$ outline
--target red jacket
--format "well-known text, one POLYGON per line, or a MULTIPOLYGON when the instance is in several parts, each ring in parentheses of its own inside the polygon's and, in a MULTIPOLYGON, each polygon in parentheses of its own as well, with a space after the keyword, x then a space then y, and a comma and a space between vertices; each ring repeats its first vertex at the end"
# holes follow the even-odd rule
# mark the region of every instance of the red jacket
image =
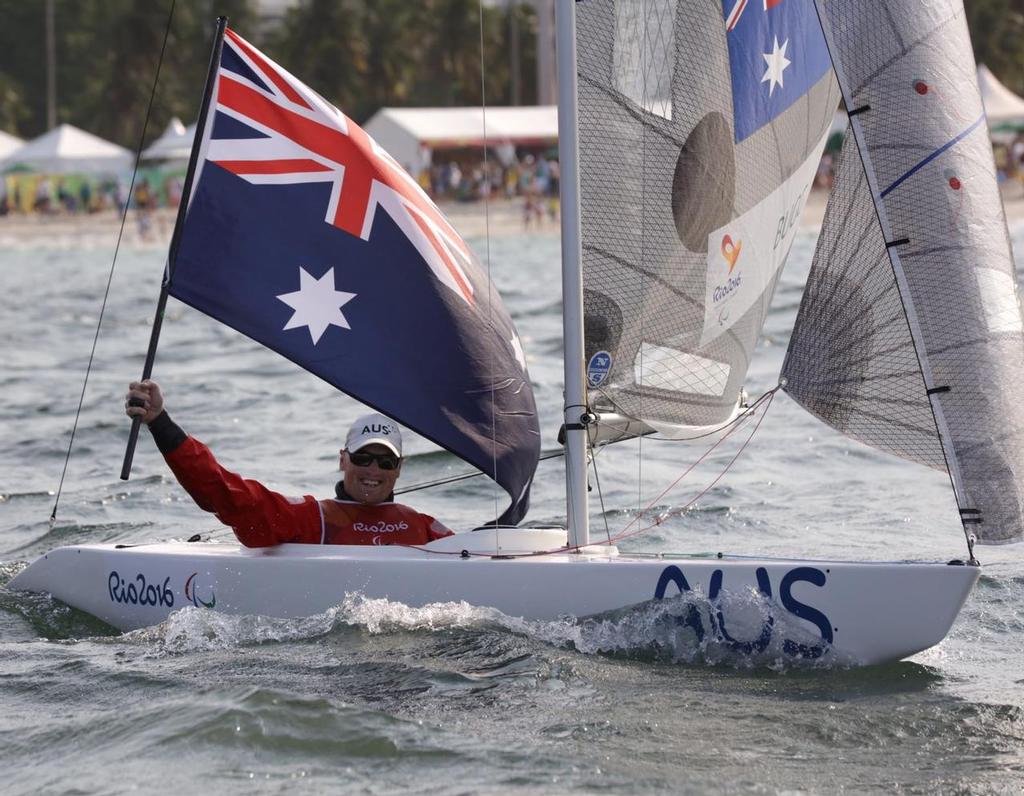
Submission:
POLYGON ((219 520, 232 528, 242 544, 248 547, 261 547, 287 542, 323 544, 422 544, 453 533, 434 518, 397 503, 365 504, 354 501, 335 499, 318 500, 311 496, 287 497, 269 489, 257 481, 245 479, 221 466, 204 444, 189 436, 170 450, 164 450, 165 459, 179 482, 202 509, 215 513, 219 520))

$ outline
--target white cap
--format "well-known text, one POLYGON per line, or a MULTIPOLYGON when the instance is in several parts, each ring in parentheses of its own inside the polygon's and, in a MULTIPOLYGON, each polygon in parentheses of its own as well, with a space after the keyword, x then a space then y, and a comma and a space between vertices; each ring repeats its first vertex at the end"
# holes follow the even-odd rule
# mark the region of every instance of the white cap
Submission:
POLYGON ((401 457, 402 445, 401 433, 398 425, 387 417, 379 413, 372 413, 357 418, 349 429, 346 439, 346 449, 350 454, 372 444, 380 444, 394 452, 396 456, 401 457))

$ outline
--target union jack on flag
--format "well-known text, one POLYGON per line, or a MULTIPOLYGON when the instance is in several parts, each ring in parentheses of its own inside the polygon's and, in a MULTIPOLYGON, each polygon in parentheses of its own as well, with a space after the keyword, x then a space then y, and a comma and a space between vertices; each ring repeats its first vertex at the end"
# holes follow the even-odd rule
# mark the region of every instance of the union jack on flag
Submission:
POLYGON ((378 207, 386 211, 416 248, 437 278, 467 302, 472 302, 474 289, 465 271, 471 261, 468 247, 413 178, 383 149, 348 117, 233 31, 227 29, 216 91, 216 110, 265 137, 211 137, 205 158, 253 184, 331 183, 332 189, 324 221, 368 241, 378 207))

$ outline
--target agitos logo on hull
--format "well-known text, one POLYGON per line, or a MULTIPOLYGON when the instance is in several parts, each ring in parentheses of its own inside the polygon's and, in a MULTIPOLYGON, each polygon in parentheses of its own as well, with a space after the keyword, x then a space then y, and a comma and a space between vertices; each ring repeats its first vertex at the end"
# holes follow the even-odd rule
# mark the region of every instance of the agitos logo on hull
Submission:
POLYGON ((194 572, 187 579, 184 586, 184 593, 187 600, 197 607, 214 608, 216 604, 216 598, 215 593, 211 590, 208 601, 199 597, 196 592, 196 581, 198 572, 194 572))

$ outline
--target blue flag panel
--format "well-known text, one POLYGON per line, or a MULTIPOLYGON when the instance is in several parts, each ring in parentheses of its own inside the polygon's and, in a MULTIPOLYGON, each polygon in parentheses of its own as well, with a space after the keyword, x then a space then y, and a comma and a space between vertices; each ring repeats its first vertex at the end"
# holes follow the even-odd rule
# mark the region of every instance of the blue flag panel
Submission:
POLYGON ((812 0, 722 0, 729 52, 735 127, 735 141, 739 143, 773 120, 809 90, 832 66, 812 0))

